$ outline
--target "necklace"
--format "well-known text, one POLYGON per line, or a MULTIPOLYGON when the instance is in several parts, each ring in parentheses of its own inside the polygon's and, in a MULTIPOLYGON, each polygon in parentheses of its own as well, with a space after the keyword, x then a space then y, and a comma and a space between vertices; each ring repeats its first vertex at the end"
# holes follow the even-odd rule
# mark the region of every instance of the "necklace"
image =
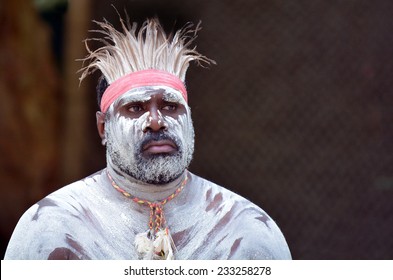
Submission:
POLYGON ((163 208, 164 205, 173 199, 182 191, 186 184, 188 179, 187 174, 181 185, 176 190, 176 191, 161 201, 152 202, 132 195, 117 185, 109 173, 107 171, 107 175, 111 182, 112 186, 124 196, 141 205, 147 205, 150 209, 149 222, 148 226, 149 228, 146 232, 140 233, 136 235, 134 244, 138 252, 142 257, 144 259, 174 259, 174 251, 176 251, 176 247, 170 234, 170 232, 165 219, 163 208))

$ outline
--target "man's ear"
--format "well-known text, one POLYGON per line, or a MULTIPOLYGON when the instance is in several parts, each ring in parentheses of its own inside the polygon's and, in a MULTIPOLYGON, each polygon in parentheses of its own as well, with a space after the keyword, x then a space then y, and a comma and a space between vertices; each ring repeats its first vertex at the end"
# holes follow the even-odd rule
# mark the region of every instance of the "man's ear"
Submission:
POLYGON ((102 111, 97 111, 96 113, 97 127, 98 133, 100 137, 102 140, 102 144, 104 145, 106 144, 105 133, 105 113, 101 112, 102 111))

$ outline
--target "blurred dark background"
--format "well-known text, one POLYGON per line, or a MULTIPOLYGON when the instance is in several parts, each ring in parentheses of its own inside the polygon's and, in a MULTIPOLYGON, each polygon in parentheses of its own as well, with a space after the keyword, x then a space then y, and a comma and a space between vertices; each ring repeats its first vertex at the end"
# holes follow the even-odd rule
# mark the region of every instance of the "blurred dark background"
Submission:
POLYGON ((0 134, 1 169, 0 177, 1 197, 0 220, 1 254, 3 255, 12 231, 23 212, 40 198, 61 187, 105 167, 105 158, 95 126, 96 97, 94 88, 99 75, 93 75, 79 85, 77 70, 81 68, 81 62, 75 60, 86 55, 82 40, 93 35, 86 31, 97 27, 91 21, 105 18, 118 27, 118 15, 112 4, 124 15, 125 8, 133 21, 141 22, 148 16, 158 16, 169 31, 191 21, 196 23, 201 19, 203 28, 196 42, 200 52, 217 61, 218 65, 205 69, 192 65, 188 73, 189 98, 196 130, 196 151, 191 171, 238 193, 259 205, 273 217, 283 231, 295 259, 393 259, 393 2, 389 0, 371 1, 363 0, 333 1, 237 0, 162 1, 148 0, 110 1, 22 0, 0 1, 0 134))

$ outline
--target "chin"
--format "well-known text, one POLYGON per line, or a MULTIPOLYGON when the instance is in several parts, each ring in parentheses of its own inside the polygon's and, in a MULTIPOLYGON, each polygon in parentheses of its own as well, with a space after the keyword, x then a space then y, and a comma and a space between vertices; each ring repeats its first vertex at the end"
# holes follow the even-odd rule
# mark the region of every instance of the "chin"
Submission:
POLYGON ((139 157, 134 164, 129 164, 127 168, 123 169, 122 171, 135 179, 143 183, 159 185, 164 185, 172 182, 179 178, 184 172, 188 166, 188 161, 182 155, 182 153, 178 153, 170 155, 163 154, 145 157, 139 157))

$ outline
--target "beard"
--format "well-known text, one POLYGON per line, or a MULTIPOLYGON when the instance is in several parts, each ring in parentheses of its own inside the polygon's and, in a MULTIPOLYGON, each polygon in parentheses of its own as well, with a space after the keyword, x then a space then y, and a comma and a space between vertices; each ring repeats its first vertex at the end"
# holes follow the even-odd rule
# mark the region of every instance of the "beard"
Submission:
POLYGON ((194 130, 191 122, 186 132, 178 136, 167 131, 160 131, 156 132, 150 131, 144 133, 140 139, 136 139, 135 135, 141 135, 132 130, 127 133, 123 130, 121 137, 114 136, 110 133, 106 133, 107 145, 107 156, 113 165, 120 171, 139 181, 150 184, 156 184, 160 185, 169 183, 179 178, 188 167, 192 159, 194 148, 194 130), (159 141, 162 140, 171 140, 177 147, 176 151, 172 153, 150 154, 143 153, 143 147, 152 141, 159 141))

